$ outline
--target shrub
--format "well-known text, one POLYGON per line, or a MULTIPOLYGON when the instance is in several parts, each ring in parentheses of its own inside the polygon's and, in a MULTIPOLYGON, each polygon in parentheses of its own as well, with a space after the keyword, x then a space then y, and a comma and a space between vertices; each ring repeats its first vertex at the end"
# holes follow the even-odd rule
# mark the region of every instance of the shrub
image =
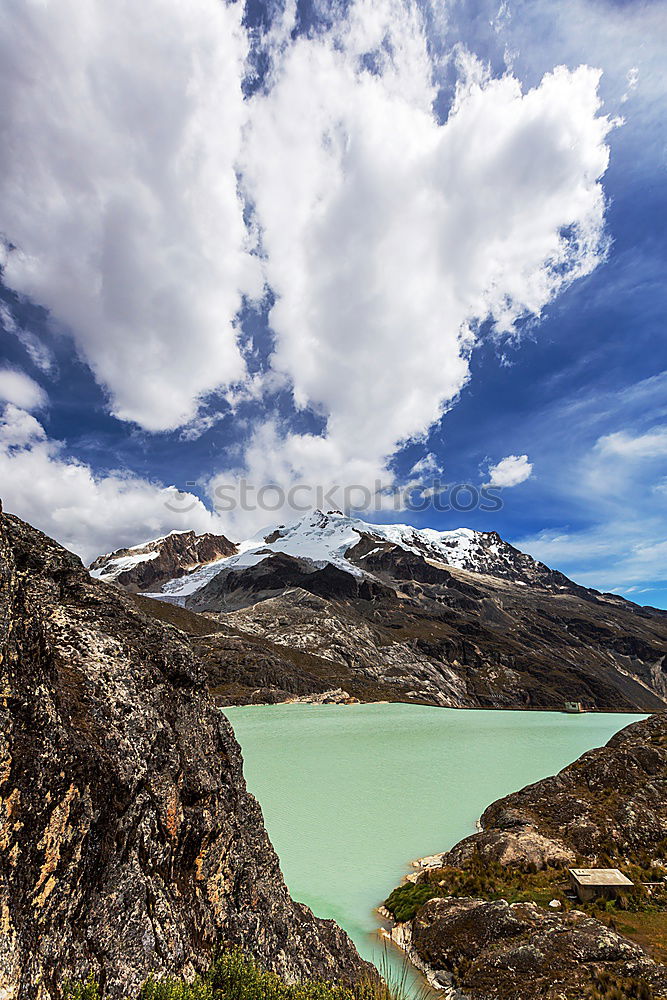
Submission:
POLYGON ((314 981, 294 984, 289 984, 274 973, 263 970, 254 960, 238 949, 233 949, 217 956, 206 974, 198 977, 189 985, 181 979, 172 977, 160 979, 150 977, 140 990, 139 1000, 357 1000, 355 992, 348 988, 331 983, 314 981))
MULTIPOLYGON (((206 973, 196 977, 190 984, 178 977, 159 978, 152 976, 144 982, 135 998, 127 1000, 404 1000, 399 990, 389 986, 378 977, 366 979, 352 988, 325 981, 308 981, 289 984, 274 973, 264 970, 249 956, 235 948, 217 955, 206 973)), ((84 983, 66 983, 63 987, 63 1000, 103 1000, 99 986, 91 976, 84 983)))
POLYGON ((428 883, 420 884, 407 883, 396 888, 387 899, 384 904, 397 922, 403 922, 413 919, 417 911, 425 902, 434 897, 443 894, 437 887, 428 883))
POLYGON ((63 994, 64 1000, 100 1000, 100 992, 99 985, 93 977, 89 976, 84 982, 66 982, 63 987, 63 994))

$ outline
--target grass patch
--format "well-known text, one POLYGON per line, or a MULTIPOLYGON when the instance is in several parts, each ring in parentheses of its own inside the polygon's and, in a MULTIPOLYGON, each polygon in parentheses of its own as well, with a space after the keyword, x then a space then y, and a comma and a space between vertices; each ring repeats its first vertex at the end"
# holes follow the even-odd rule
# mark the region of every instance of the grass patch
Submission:
MULTIPOLYGON (((655 961, 667 964, 667 912, 645 912, 632 913, 618 913, 614 915, 611 922, 613 927, 620 933, 640 944, 655 961)), ((609 919, 604 922, 610 923, 609 919)))
MULTIPOLYGON (((560 902, 560 912, 575 908, 597 917, 610 916, 623 913, 658 914, 667 925, 667 887, 651 894, 642 886, 643 882, 656 882, 667 874, 666 870, 629 864, 621 866, 621 871, 635 883, 635 890, 616 899, 585 904, 570 898, 570 886, 567 872, 562 869, 547 868, 541 871, 525 871, 505 867, 482 858, 477 852, 471 856, 465 868, 447 867, 428 870, 425 879, 416 884, 407 882, 395 889, 383 903, 397 922, 412 920, 420 907, 430 898, 459 897, 472 897, 487 900, 505 899, 509 902, 533 902, 546 909, 553 898, 560 902)), ((617 867, 609 863, 600 867, 617 867)))
POLYGON ((660 1000, 659 996, 645 980, 623 978, 606 971, 594 973, 592 985, 587 987, 583 996, 587 1000, 660 1000))
POLYGON ((507 868, 473 857, 467 869, 448 867, 428 871, 426 880, 417 884, 407 883, 394 890, 384 904, 398 922, 412 919, 421 905, 431 898, 458 897, 473 897, 488 900, 505 899, 509 902, 533 902, 545 907, 554 898, 559 900, 563 909, 568 909, 569 901, 565 894, 569 886, 566 874, 561 869, 547 869, 541 872, 529 873, 507 868))

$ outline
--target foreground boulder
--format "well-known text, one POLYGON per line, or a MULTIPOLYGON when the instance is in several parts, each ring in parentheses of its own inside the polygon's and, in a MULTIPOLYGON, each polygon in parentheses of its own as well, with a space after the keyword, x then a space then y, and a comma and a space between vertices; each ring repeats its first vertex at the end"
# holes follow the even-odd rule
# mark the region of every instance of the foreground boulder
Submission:
POLYGON ((110 999, 130 995, 151 971, 189 976, 208 965, 213 947, 225 943, 240 944, 268 967, 291 979, 307 976, 353 981, 366 969, 346 935, 331 921, 316 920, 306 907, 290 899, 256 802, 245 789, 240 751, 228 722, 208 699, 205 671, 181 632, 145 616, 125 593, 91 579, 78 558, 0 508, 0 997, 7 1000, 57 996, 60 982, 93 973, 110 999))
POLYGON ((432 859, 432 867, 441 866, 465 867, 476 855, 488 862, 495 862, 506 867, 530 868, 538 871, 548 867, 561 868, 576 863, 576 854, 558 839, 546 837, 532 824, 519 821, 501 828, 492 828, 471 836, 460 842, 449 852, 432 859))
POLYGON ((423 907, 413 922, 412 939, 415 952, 431 969, 440 971, 444 984, 454 970, 459 994, 475 1000, 508 1000, 542 998, 549 1000, 584 997, 596 974, 604 971, 621 980, 638 980, 661 991, 667 988, 667 968, 650 960, 639 946, 578 910, 562 915, 550 913, 531 903, 448 898, 431 900, 423 907))

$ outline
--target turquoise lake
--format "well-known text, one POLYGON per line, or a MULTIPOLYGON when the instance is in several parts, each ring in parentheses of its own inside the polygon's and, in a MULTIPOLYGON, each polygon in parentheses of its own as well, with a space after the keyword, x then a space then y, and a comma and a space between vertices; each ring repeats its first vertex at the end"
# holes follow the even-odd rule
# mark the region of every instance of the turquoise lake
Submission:
POLYGON ((414 858, 443 851, 474 831, 477 819, 491 801, 561 769, 587 750, 605 743, 617 730, 644 716, 613 714, 568 715, 559 713, 458 710, 399 704, 366 704, 347 706, 280 705, 239 707, 225 710, 244 752, 246 783, 260 803, 290 891, 321 917, 333 917, 346 929, 365 958, 380 961, 384 949, 375 932, 379 923, 372 911, 402 879, 414 858))

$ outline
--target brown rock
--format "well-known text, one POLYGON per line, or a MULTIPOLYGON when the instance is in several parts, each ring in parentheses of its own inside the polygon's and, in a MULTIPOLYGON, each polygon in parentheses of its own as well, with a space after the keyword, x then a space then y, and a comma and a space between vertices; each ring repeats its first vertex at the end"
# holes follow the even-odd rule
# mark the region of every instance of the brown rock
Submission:
POLYGON ((420 959, 433 969, 456 973, 456 987, 471 1000, 508 1000, 542 998, 549 1000, 565 997, 581 997, 585 987, 591 984, 593 973, 606 970, 622 978, 642 979, 660 990, 667 988, 667 968, 650 960, 640 947, 594 919, 578 911, 561 914, 546 911, 531 903, 510 904, 504 900, 490 902, 469 898, 432 899, 422 907, 412 924, 412 945, 420 959))
POLYGON ((168 580, 179 578, 208 563, 234 554, 238 547, 224 536, 207 533, 197 535, 194 531, 172 532, 164 537, 131 548, 119 549, 109 554, 98 557, 88 568, 95 577, 118 585, 131 592, 156 591, 168 580))
POLYGON ((17 518, 0 514, 0 926, 0 995, 23 1000, 55 995, 62 979, 94 973, 111 998, 129 995, 151 971, 189 976, 207 966, 213 946, 227 941, 243 945, 267 966, 290 978, 306 975, 352 980, 366 968, 347 937, 332 921, 317 920, 306 907, 290 900, 256 802, 244 788, 240 750, 225 717, 212 706, 206 691, 206 673, 181 632, 144 616, 125 593, 91 579, 77 558, 17 518))
POLYGON ((547 867, 562 868, 575 863, 576 853, 558 840, 545 837, 531 824, 525 824, 511 829, 491 829, 472 836, 460 842, 450 851, 443 855, 441 865, 446 866, 463 867, 475 855, 479 855, 483 860, 496 862, 504 867, 531 868, 541 870, 547 867))

